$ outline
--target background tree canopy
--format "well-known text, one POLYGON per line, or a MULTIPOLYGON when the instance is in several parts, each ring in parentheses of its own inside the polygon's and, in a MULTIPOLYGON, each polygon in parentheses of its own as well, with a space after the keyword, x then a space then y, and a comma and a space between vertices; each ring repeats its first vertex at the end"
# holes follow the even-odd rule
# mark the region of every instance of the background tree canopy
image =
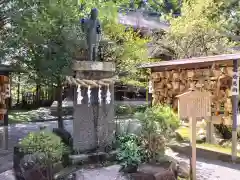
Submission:
POLYGON ((137 64, 147 60, 147 50, 146 46, 147 40, 139 37, 137 32, 130 28, 126 31, 126 27, 118 23, 118 10, 128 1, 101 1, 93 0, 78 2, 74 0, 64 1, 66 0, 54 0, 50 1, 46 0, 37 1, 33 0, 10 0, 6 2, 9 12, 8 16, 9 22, 8 29, 5 25, 4 28, 7 32, 2 38, 1 43, 8 49, 8 53, 6 57, 10 58, 10 63, 18 64, 28 72, 30 78, 36 82, 36 93, 38 99, 41 86, 45 84, 57 86, 58 91, 59 127, 62 127, 61 115, 62 97, 62 84, 65 79, 66 75, 71 75, 71 65, 75 57, 77 51, 79 51, 83 45, 84 35, 81 30, 79 20, 84 17, 88 16, 91 8, 95 7, 99 9, 99 17, 102 23, 103 33, 104 37, 115 43, 106 52, 110 55, 110 60, 116 62, 117 68, 117 74, 128 71, 128 78, 136 79, 138 71, 136 69, 137 64))
POLYGON ((177 17, 169 16, 167 18, 169 22, 170 26, 170 31, 166 33, 164 37, 160 38, 156 38, 156 48, 167 53, 171 54, 173 58, 188 58, 196 56, 204 56, 224 53, 231 52, 231 48, 234 44, 224 35, 224 29, 222 28, 226 26, 226 21, 222 19, 220 15, 220 11, 224 3, 217 2, 213 0, 208 0, 204 1, 198 0, 192 1, 183 1, 181 11, 181 16, 177 17))
POLYGON ((50 79, 55 82, 62 81, 69 72, 69 68, 76 52, 82 46, 83 35, 80 28, 79 18, 88 16, 91 8, 96 7, 99 9, 104 35, 104 37, 114 42, 115 45, 108 50, 107 52, 111 60, 116 62, 118 73, 123 71, 136 72, 136 65, 147 60, 146 45, 147 40, 139 38, 136 33, 130 28, 127 32, 125 26, 118 23, 118 9, 127 1, 117 2, 110 1, 102 2, 93 0, 83 4, 77 4, 75 0, 65 1, 58 0, 48 1, 41 1, 41 3, 34 1, 20 0, 15 2, 15 0, 11 6, 12 12, 10 17, 11 21, 11 31, 7 39, 9 47, 13 48, 15 53, 10 54, 14 57, 19 56, 18 60, 28 68, 29 70, 34 72, 35 79, 50 79))
POLYGON ((58 93, 59 111, 61 111, 62 93, 62 84, 66 76, 71 74, 71 64, 76 55, 83 45, 84 35, 81 30, 79 20, 84 17, 88 16, 92 7, 98 8, 103 30, 103 38, 113 42, 111 46, 104 47, 104 52, 105 60, 115 62, 117 67, 116 74, 119 75, 123 74, 126 76, 120 78, 123 82, 141 86, 147 86, 147 70, 141 70, 137 69, 138 65, 145 62, 165 60, 165 56, 169 59, 182 58, 187 58, 195 56, 202 56, 232 52, 234 48, 239 46, 239 6, 239 1, 235 0, 190 0, 150 0, 146 1, 136 0, 109 0, 105 1, 99 0, 67 0, 0 0, 0 59, 19 66, 28 73, 24 81, 28 83, 28 87, 36 90, 37 98, 43 85, 47 85, 57 87, 58 93), (137 11, 140 7, 142 12, 147 12, 148 15, 154 14, 154 16, 167 21, 170 27, 168 31, 156 30, 148 37, 142 37, 136 27, 127 27, 119 23, 118 13, 132 12, 137 11), (151 43, 155 53, 161 55, 154 59, 148 58, 149 43, 151 43), (31 84, 36 84, 35 89, 31 84))

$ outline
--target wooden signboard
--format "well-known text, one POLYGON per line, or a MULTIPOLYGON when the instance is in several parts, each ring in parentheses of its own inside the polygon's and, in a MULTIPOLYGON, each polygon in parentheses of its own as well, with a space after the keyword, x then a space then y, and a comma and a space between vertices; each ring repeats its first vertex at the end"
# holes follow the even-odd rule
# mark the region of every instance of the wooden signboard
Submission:
POLYGON ((191 160, 192 180, 196 180, 196 123, 198 118, 207 118, 211 116, 211 96, 210 92, 203 92, 195 90, 195 91, 191 90, 187 92, 176 96, 178 99, 178 114, 180 118, 188 118, 190 123, 190 132, 191 136, 190 140, 192 149, 191 160))
POLYGON ((178 114, 180 118, 194 117, 198 118, 205 117, 210 117, 211 115, 211 96, 210 92, 191 91, 189 91, 187 92, 176 96, 178 99, 178 114))

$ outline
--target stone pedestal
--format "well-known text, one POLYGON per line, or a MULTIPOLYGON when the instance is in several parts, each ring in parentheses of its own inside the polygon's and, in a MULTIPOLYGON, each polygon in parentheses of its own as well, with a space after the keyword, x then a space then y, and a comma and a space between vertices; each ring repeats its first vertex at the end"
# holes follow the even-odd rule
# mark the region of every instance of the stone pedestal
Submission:
MULTIPOLYGON (((109 87, 111 94, 111 100, 110 105, 106 103, 107 90, 107 86, 101 86, 101 92, 102 101, 99 105, 98 98, 98 94, 99 88, 95 87, 91 88, 91 94, 90 101, 91 99, 91 104, 88 103, 89 101, 87 92, 89 88, 85 87, 81 87, 82 95, 83 99, 81 104, 77 104, 77 88, 75 88, 74 99, 74 108, 73 131, 73 141, 74 149, 79 152, 83 152, 95 149, 95 148, 99 147, 102 151, 106 146, 111 145, 114 137, 115 126, 114 123, 114 84, 112 83, 109 87)), ((73 69, 76 75, 75 79, 99 80, 113 77, 115 71, 115 67, 113 63, 109 62, 100 62, 82 61, 78 61, 73 65, 73 69)))

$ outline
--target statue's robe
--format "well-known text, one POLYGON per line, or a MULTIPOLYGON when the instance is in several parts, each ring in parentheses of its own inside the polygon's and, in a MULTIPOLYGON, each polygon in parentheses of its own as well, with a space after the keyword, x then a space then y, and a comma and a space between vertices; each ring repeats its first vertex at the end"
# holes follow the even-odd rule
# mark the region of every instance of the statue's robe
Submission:
POLYGON ((82 22, 83 28, 84 33, 86 33, 86 45, 88 52, 88 60, 91 61, 95 61, 97 60, 98 50, 101 33, 100 23, 98 19, 94 20, 90 18, 91 19, 84 20, 83 24, 82 22))

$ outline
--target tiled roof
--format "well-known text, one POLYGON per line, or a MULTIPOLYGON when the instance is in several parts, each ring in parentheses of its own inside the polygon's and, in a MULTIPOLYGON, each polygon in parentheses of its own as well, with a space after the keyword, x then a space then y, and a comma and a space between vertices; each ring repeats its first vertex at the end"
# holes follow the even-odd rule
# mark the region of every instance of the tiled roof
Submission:
POLYGON ((180 59, 168 61, 163 61, 151 63, 146 63, 139 66, 139 68, 152 68, 156 67, 165 68, 176 66, 174 67, 188 67, 192 66, 197 67, 204 66, 208 66, 215 62, 221 63, 225 63, 228 61, 230 65, 231 63, 230 59, 231 60, 235 60, 239 59, 240 61, 240 53, 236 53, 238 54, 225 54, 212 56, 200 57, 195 57, 187 59, 180 59))
POLYGON ((154 16, 148 13, 146 13, 139 11, 128 11, 130 12, 119 13, 119 21, 121 24, 128 25, 136 27, 144 28, 148 28, 152 30, 156 29, 161 30, 168 31, 169 27, 169 25, 165 22, 160 21, 160 20, 159 16, 154 16))

